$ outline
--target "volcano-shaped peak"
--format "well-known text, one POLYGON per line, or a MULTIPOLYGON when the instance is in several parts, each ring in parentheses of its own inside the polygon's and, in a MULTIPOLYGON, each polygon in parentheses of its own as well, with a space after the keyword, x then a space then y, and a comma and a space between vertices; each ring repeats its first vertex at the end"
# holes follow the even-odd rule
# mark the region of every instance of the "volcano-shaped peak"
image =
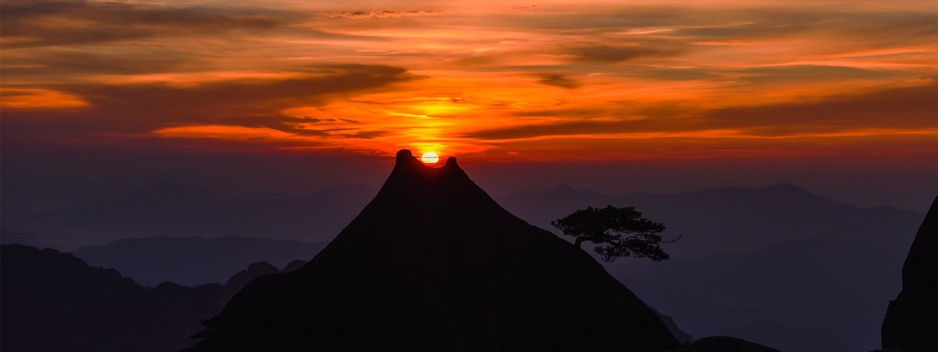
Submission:
POLYGON ((207 327, 206 336, 192 351, 408 350, 413 351, 658 351, 676 348, 678 343, 651 309, 611 276, 588 254, 549 232, 530 225, 504 210, 470 179, 452 157, 439 169, 422 164, 407 150, 398 151, 396 165, 379 192, 360 214, 323 250, 305 266, 291 273, 259 277, 238 293, 207 327))
POLYGON ((455 157, 449 157, 442 167, 437 168, 426 165, 415 157, 410 150, 404 149, 397 152, 396 159, 396 163, 391 177, 405 177, 425 179, 433 179, 445 175, 459 175, 468 178, 458 165, 455 157))
POLYGON ((369 222, 377 222, 370 210, 377 208, 382 215, 395 214, 410 218, 404 213, 413 215, 421 213, 441 213, 447 209, 465 213, 459 218, 471 214, 474 210, 489 214, 499 212, 506 216, 512 216, 498 205, 494 200, 473 182, 459 166, 453 157, 448 158, 444 165, 437 168, 426 165, 413 156, 409 150, 402 150, 397 153, 395 168, 373 201, 368 205, 359 218, 365 217, 369 222))

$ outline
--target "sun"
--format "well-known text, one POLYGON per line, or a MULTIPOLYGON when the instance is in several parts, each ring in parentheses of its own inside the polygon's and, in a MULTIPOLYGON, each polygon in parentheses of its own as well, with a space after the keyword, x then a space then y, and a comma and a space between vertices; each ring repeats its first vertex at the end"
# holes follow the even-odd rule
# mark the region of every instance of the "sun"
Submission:
POLYGON ((421 158, 422 162, 423 162, 427 164, 433 164, 437 163, 439 159, 438 155, 432 152, 428 152, 423 154, 421 158))

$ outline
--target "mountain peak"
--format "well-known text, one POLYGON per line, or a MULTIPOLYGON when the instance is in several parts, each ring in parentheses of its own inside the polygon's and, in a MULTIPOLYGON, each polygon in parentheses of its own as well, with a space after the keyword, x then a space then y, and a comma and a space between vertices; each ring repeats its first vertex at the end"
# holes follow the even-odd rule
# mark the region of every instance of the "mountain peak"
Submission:
POLYGON ((473 213, 473 209, 491 215, 501 212, 501 217, 512 216, 494 202, 485 191, 479 188, 459 166, 453 157, 448 158, 443 166, 437 168, 425 165, 405 149, 398 152, 395 166, 385 183, 371 202, 359 216, 353 224, 357 222, 367 222, 390 221, 389 215, 394 214, 400 220, 417 221, 411 215, 429 212, 443 213, 447 210, 473 213), (372 209, 382 209, 375 214, 372 209))
POLYGON ((188 351, 273 350, 285 351, 326 350, 633 350, 650 351, 676 348, 677 342, 662 322, 648 307, 585 252, 545 230, 534 227, 503 209, 469 178, 452 157, 439 169, 422 164, 407 150, 398 151, 396 165, 377 195, 337 237, 307 264, 291 273, 257 278, 240 291, 206 329, 205 339, 188 351))
POLYGON ((452 172, 457 171, 462 172, 456 161, 456 157, 449 157, 442 167, 436 168, 426 165, 415 157, 410 150, 404 149, 397 151, 395 167, 393 173, 405 173, 426 176, 437 175, 441 173, 452 172))

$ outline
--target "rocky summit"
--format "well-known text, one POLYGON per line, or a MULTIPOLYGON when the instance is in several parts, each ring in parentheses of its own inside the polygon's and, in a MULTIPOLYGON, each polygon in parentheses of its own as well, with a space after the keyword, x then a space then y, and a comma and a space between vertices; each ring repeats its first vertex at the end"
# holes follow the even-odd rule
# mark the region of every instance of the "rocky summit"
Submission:
POLYGON ((202 341, 185 351, 355 351, 378 350, 411 351, 664 351, 680 347, 675 339, 653 311, 585 252, 549 232, 526 223, 503 209, 471 180, 452 157, 440 168, 426 166, 413 157, 410 151, 404 150, 397 153, 396 165, 379 193, 336 238, 307 264, 294 272, 263 276, 252 281, 231 300, 221 313, 206 324, 202 341))

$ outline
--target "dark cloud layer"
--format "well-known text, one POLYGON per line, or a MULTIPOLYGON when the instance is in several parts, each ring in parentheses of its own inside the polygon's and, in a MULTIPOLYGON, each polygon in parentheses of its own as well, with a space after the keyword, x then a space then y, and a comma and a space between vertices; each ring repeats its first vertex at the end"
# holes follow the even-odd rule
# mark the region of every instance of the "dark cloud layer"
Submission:
MULTIPOLYGON (((4 112, 4 134, 46 129, 49 138, 60 138, 64 135, 97 135, 117 133, 144 133, 165 127, 206 124, 220 124, 250 127, 266 127, 303 135, 326 134, 329 130, 297 128, 298 124, 315 124, 325 119, 287 117, 281 114, 280 110, 296 106, 315 106, 324 104, 337 96, 384 87, 397 83, 421 79, 401 68, 385 66, 349 65, 336 65, 311 68, 319 74, 287 79, 247 80, 212 82, 189 86, 175 86, 164 84, 70 85, 59 88, 85 98, 92 106, 76 111, 18 111, 12 108, 4 112)), ((372 138, 380 132, 366 132, 357 138, 372 138)))
MULTIPOLYGON (((84 1, 15 1, 4 1, 0 10, 3 14, 2 35, 7 38, 24 38, 4 43, 5 48, 37 47, 59 45, 87 44, 163 36, 212 35, 233 31, 251 33, 289 26, 306 20, 308 16, 301 13, 260 8, 214 8, 193 6, 179 7, 115 3, 95 3, 84 1)), ((318 33, 308 29, 309 35, 318 33)))
POLYGON ((577 88, 581 85, 571 78, 565 75, 557 73, 542 73, 536 75, 540 78, 538 82, 546 85, 569 89, 573 89, 577 88))
POLYGON ((596 63, 616 63, 644 57, 664 57, 677 55, 684 51, 679 48, 660 44, 655 45, 629 44, 619 45, 597 44, 592 44, 588 45, 575 46, 568 49, 568 53, 572 55, 576 61, 596 63))
POLYGON ((884 90, 862 95, 828 97, 814 102, 795 104, 783 104, 764 106, 731 108, 714 111, 701 121, 700 125, 717 126, 744 130, 747 134, 762 136, 780 136, 819 133, 818 134, 857 131, 868 129, 899 129, 913 131, 917 129, 938 129, 938 83, 932 83, 924 86, 884 90))
MULTIPOLYGON (((530 111, 518 114, 525 116, 567 117, 552 124, 527 125, 483 130, 469 133, 464 137, 488 140, 505 140, 577 135, 597 135, 621 133, 673 133, 716 130, 736 130, 740 136, 754 136, 769 137, 815 135, 856 132, 861 133, 871 129, 890 129, 912 131, 919 129, 938 129, 938 82, 921 86, 881 90, 866 94, 828 97, 812 102, 792 103, 722 109, 703 113, 697 116, 669 116, 667 108, 644 118, 616 120, 585 120, 584 116, 616 114, 614 109, 575 109, 530 111)), ((617 113, 622 117, 635 116, 636 111, 623 109, 617 113)), ((654 110, 645 110, 646 115, 654 110)))

